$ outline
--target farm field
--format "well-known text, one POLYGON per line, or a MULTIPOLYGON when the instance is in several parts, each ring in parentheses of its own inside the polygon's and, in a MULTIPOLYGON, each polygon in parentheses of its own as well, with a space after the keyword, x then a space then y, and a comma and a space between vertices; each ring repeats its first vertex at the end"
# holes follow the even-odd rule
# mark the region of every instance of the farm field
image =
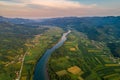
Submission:
POLYGON ((61 36, 63 32, 63 30, 57 27, 52 27, 54 28, 51 28, 45 32, 39 35, 36 35, 35 38, 27 43, 25 44, 29 46, 28 47, 27 55, 26 55, 23 67, 21 78, 21 80, 27 80, 25 79, 31 80, 33 79, 34 69, 37 63, 37 62, 47 49, 51 48, 52 46, 56 44, 56 43, 59 39, 61 36))
POLYGON ((48 67, 48 72, 51 80, 120 80, 120 76, 119 78, 120 72, 120 65, 119 63, 120 61, 114 58, 114 56, 113 56, 104 42, 99 42, 92 40, 88 39, 86 35, 84 34, 73 30, 71 34, 68 35, 68 39, 67 40, 64 44, 63 46, 58 49, 52 54, 50 60, 49 58, 48 67), (54 64, 56 65, 53 65, 54 64))
POLYGON ((47 30, 49 29, 46 27, 42 28, 44 27, 38 27, 40 28, 31 25, 29 28, 25 25, 17 25, 7 22, 1 22, 0 25, 0 70, 1 68, 0 73, 0 80, 15 80, 18 76, 22 63, 22 61, 27 50, 27 46, 25 45, 28 40, 30 40, 34 38, 34 34, 35 35, 41 34, 47 30))

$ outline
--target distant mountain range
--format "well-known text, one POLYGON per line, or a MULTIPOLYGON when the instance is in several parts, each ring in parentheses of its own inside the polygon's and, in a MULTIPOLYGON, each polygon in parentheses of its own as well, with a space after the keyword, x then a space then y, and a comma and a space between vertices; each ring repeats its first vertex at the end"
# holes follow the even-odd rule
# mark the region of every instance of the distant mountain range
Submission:
POLYGON ((120 39, 120 16, 116 16, 115 18, 115 16, 99 17, 70 17, 56 18, 44 19, 40 20, 42 19, 36 20, 29 19, 15 18, 6 18, 1 16, 0 18, 0 22, 6 22, 16 24, 23 25, 27 25, 27 27, 31 27, 46 26, 56 26, 60 27, 64 29, 73 29, 84 33, 87 34, 87 35, 90 39, 104 41, 102 40, 106 41, 109 40, 109 41, 113 40, 120 39))
POLYGON ((117 17, 112 16, 102 17, 63 17, 59 18, 58 16, 58 18, 54 18, 42 19, 35 19, 37 20, 30 19, 16 18, 8 18, 1 16, 0 17, 0 22, 8 22, 16 24, 25 24, 32 23, 36 24, 37 22, 37 24, 46 25, 55 25, 64 26, 62 25, 67 26, 71 26, 73 24, 78 24, 83 22, 87 22, 86 21, 91 23, 94 24, 99 24, 97 25, 103 24, 107 22, 107 23, 111 23, 120 22, 120 16, 115 16, 117 17), (61 24, 62 23, 64 24, 61 24))
POLYGON ((33 22, 34 20, 27 19, 19 18, 8 18, 1 16, 0 17, 0 22, 8 22, 16 24, 25 24, 33 22))

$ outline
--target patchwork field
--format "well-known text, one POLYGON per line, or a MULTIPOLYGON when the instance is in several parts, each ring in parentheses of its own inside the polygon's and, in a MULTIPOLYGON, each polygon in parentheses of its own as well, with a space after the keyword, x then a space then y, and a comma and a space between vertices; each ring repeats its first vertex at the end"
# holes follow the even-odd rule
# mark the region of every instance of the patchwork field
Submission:
POLYGON ((104 42, 98 42, 88 39, 87 36, 82 33, 79 33, 75 31, 72 31, 72 33, 68 35, 68 39, 67 40, 62 47, 56 50, 52 55, 49 61, 48 65, 48 69, 49 75, 51 80, 86 80, 118 80, 120 79, 119 74, 120 76, 120 65, 119 63, 120 61, 114 57, 113 56, 104 42), (56 65, 51 65, 54 64, 56 65))
POLYGON ((42 34, 34 36, 36 37, 32 39, 34 40, 31 40, 26 43, 27 46, 28 44, 28 49, 27 54, 25 58, 23 67, 22 71, 21 80, 28 80, 26 79, 31 80, 33 80, 34 69, 37 63, 37 62, 47 49, 51 48, 54 44, 55 46, 55 44, 60 38, 63 32, 63 30, 59 28, 55 27, 51 28, 42 34))

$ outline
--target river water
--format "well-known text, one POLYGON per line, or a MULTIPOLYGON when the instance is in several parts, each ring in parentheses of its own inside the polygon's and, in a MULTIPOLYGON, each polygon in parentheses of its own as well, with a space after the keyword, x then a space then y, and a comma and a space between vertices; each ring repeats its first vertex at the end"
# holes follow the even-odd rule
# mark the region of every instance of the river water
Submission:
POLYGON ((38 62, 35 69, 33 80, 49 80, 47 73, 47 70, 46 69, 48 60, 53 51, 54 51, 58 48, 62 46, 65 41, 67 40, 67 35, 71 32, 69 29, 69 31, 63 34, 59 42, 54 46, 50 49, 47 50, 42 57, 38 62))

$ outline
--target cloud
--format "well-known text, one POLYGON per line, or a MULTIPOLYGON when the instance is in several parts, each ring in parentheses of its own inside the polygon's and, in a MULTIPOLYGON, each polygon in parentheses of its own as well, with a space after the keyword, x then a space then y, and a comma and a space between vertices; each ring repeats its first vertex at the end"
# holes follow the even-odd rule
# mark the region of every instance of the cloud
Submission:
MULTIPOLYGON (((97 6, 95 4, 87 5, 80 4, 79 2, 75 2, 66 0, 1 0, 0 4, 1 3, 5 3, 4 4, 6 3, 8 5, 15 4, 13 5, 17 4, 21 5, 19 4, 24 4, 27 6, 25 7, 36 8, 46 7, 53 8, 63 9, 76 8, 91 8, 97 6)), ((17 9, 17 6, 16 7, 17 9)))
POLYGON ((46 6, 52 8, 64 9, 77 8, 90 8, 96 6, 94 5, 84 5, 77 2, 70 1, 64 0, 31 0, 31 4, 32 4, 36 5, 34 4, 39 5, 46 6))
POLYGON ((29 2, 31 0, 0 0, 1 2, 5 2, 14 3, 18 3, 29 2))
POLYGON ((37 4, 27 4, 26 7, 36 9, 44 9, 49 7, 37 4))
POLYGON ((114 13, 112 12, 116 10, 116 9, 109 10, 109 8, 102 7, 93 3, 94 4, 83 4, 77 1, 69 0, 3 0, 5 1, 1 0, 0 1, 0 15, 11 17, 51 17, 68 16, 84 16, 99 15, 114 14, 118 14, 118 12, 114 13))

